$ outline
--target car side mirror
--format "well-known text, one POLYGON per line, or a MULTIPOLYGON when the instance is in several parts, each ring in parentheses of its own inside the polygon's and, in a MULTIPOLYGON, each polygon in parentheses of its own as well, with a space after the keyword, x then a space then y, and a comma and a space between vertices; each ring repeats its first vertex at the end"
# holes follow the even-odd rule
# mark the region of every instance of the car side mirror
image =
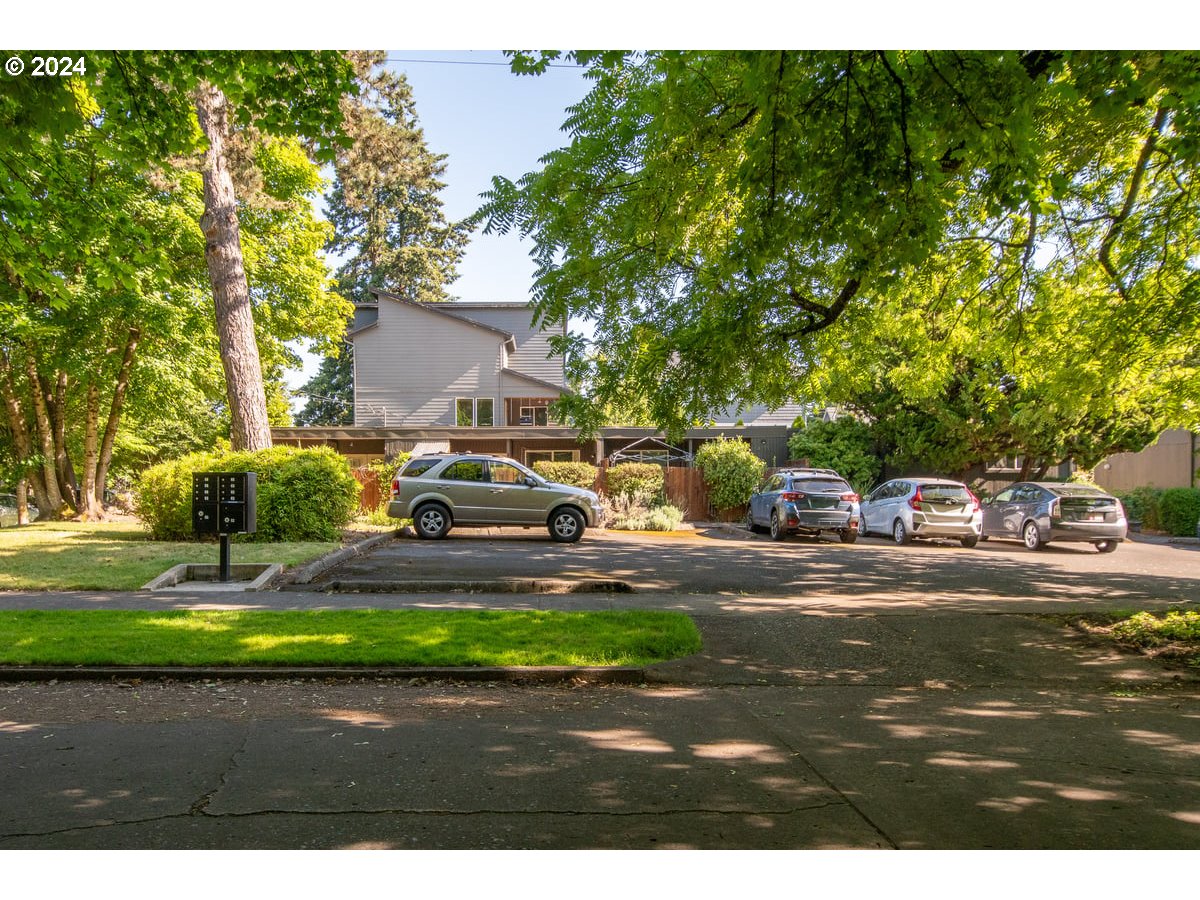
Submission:
POLYGON ((536 480, 529 476, 526 476, 523 481, 524 485, 528 487, 536 487, 538 483, 536 480))

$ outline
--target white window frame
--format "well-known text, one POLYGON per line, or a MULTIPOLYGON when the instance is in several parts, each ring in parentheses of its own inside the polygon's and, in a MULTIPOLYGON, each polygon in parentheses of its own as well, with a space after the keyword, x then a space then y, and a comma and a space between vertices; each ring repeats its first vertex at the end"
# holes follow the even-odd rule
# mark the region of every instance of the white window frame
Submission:
POLYGON ((497 424, 495 414, 496 408, 495 397, 455 397, 454 404, 455 427, 493 427, 497 424), (482 400, 491 403, 492 419, 490 425, 479 426, 479 405, 482 400), (459 404, 468 401, 471 405, 471 421, 470 426, 459 425, 459 404))
POLYGON ((524 452, 526 466, 532 469, 533 463, 530 459, 530 454, 550 454, 550 462, 579 462, 579 450, 556 449, 526 449, 524 452), (561 454, 569 454, 571 459, 556 459, 555 457, 561 454))

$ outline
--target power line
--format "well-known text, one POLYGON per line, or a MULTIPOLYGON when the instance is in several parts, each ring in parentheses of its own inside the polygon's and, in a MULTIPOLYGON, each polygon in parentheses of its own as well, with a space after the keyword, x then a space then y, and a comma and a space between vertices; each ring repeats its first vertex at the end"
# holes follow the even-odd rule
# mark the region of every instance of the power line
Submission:
MULTIPOLYGON (((424 63, 454 65, 481 66, 502 66, 507 68, 510 64, 506 62, 455 60, 409 59, 388 57, 385 61, 395 63, 424 63)), ((560 64, 548 63, 547 68, 573 68, 580 69, 585 67, 578 64, 560 64)))

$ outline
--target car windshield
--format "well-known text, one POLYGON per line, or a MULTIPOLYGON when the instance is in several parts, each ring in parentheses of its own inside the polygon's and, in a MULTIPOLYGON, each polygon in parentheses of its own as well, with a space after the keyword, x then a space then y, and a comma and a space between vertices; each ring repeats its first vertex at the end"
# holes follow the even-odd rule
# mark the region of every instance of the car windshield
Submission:
POLYGON ((970 495, 965 486, 957 484, 922 484, 919 488, 923 499, 934 501, 942 500, 959 501, 965 502, 970 500, 970 495))
POLYGON ((847 492, 851 490, 849 484, 841 480, 825 478, 811 478, 807 479, 794 479, 793 488, 800 491, 813 492, 847 492))

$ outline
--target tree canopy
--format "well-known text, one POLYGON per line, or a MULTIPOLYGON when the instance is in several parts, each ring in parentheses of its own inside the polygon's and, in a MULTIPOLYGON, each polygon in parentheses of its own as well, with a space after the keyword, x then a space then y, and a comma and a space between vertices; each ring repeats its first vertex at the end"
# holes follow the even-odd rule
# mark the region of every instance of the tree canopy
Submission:
MULTIPOLYGON (((536 308, 545 322, 586 322, 560 344, 579 391, 565 402, 570 416, 586 429, 601 423, 601 410, 634 387, 648 396, 654 421, 676 431, 734 402, 777 404, 804 396, 870 405, 873 390, 893 397, 868 415, 961 394, 964 424, 986 415, 1013 420, 1008 436, 993 435, 997 446, 1019 435, 1046 456, 1136 444, 1157 428, 1197 419, 1197 258, 1200 222, 1195 173, 1200 156, 1200 54, 1192 52, 958 51, 676 51, 636 53, 573 53, 595 85, 563 122, 570 141, 517 183, 496 178, 484 209, 488 231, 516 230, 533 240, 536 308)), ((514 53, 515 72, 537 71, 559 54, 514 53)))

